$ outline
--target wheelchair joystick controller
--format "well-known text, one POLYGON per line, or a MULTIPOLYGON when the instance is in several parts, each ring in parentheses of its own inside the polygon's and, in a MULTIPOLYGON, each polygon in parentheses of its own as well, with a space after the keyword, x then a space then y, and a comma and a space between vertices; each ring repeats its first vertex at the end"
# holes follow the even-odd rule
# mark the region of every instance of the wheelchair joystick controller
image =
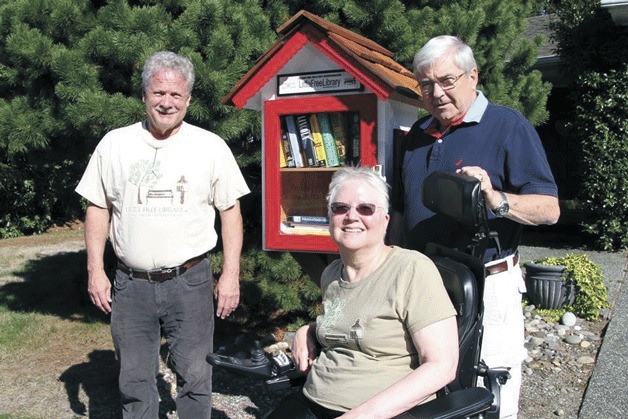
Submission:
POLYGON ((255 364, 263 363, 267 361, 267 357, 266 354, 263 349, 261 343, 257 340, 255 340, 253 346, 250 350, 250 359, 252 363, 257 363, 255 364))
POLYGON ((222 367, 232 372, 247 376, 267 378, 272 378, 285 373, 293 369, 292 362, 282 349, 275 348, 272 354, 268 354, 263 348, 261 342, 256 340, 249 352, 249 358, 244 358, 214 353, 209 353, 206 358, 207 362, 213 366, 222 367))
POLYGON ((266 378, 272 377, 272 365, 270 360, 266 355, 259 341, 255 341, 254 345, 249 352, 250 358, 242 358, 234 356, 225 355, 214 353, 209 353, 206 358, 207 362, 214 366, 221 367, 233 372, 249 376, 256 376, 266 378))

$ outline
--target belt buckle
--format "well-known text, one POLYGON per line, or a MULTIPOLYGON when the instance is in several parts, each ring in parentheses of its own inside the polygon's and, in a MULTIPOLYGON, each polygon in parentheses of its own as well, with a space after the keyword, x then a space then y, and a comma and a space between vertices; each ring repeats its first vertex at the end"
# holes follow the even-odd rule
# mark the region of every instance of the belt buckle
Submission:
POLYGON ((166 275, 170 274, 175 271, 178 272, 178 267, 173 267, 175 268, 168 268, 162 269, 158 271, 152 271, 154 272, 149 271, 145 272, 147 273, 148 281, 152 283, 160 283, 164 282, 173 278, 173 276, 171 276, 165 279, 157 280, 153 279, 152 276, 162 275, 166 275))

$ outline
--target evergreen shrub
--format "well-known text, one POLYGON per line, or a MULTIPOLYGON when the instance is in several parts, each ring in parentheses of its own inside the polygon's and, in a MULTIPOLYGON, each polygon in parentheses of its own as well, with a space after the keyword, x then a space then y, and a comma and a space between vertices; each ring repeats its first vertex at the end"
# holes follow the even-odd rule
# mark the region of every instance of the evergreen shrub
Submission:
MULTIPOLYGON (((319 287, 304 273, 299 265, 289 253, 273 252, 267 252, 253 248, 244 252, 240 260, 240 304, 237 310, 229 319, 234 323, 241 325, 243 329, 250 330, 295 329, 303 324, 311 322, 320 312, 321 306, 321 295, 319 287)), ((217 252, 211 256, 212 269, 215 279, 219 278, 223 260, 223 252, 217 252)))
POLYGON ((579 88, 577 92, 577 115, 576 125, 583 155, 582 164, 583 181, 582 185, 581 198, 596 215, 583 223, 584 230, 594 236, 596 247, 605 250, 617 250, 628 249, 628 162, 628 109, 625 105, 628 101, 628 64, 618 71, 612 70, 607 73, 589 73, 582 76, 579 81, 579 88))

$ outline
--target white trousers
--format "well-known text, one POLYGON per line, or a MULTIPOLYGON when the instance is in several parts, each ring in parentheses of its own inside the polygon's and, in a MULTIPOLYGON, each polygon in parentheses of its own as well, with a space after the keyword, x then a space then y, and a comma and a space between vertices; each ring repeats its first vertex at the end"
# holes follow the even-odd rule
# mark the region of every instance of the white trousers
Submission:
MULTIPOLYGON (((485 281, 484 300, 484 333, 481 352, 481 357, 490 368, 499 367, 509 367, 511 377, 501 389, 500 418, 516 418, 518 411, 518 403, 522 377, 521 372, 522 361, 527 357, 527 351, 524 346, 524 319, 521 305, 522 295, 525 291, 525 285, 519 264, 512 266, 512 256, 507 258, 509 265, 509 270, 493 275, 487 276, 485 281)), ((504 259, 490 263, 486 266, 505 260, 504 259)), ((478 383, 482 385, 480 378, 478 383)))

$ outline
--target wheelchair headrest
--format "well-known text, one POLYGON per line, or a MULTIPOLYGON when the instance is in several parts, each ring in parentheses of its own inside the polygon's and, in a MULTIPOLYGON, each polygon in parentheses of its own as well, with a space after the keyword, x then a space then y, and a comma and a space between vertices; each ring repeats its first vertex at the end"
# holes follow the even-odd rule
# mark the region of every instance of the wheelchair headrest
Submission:
POLYGON ((424 205, 433 212, 451 217, 463 224, 472 227, 482 227, 486 225, 486 215, 483 196, 481 192, 480 182, 477 178, 461 174, 441 171, 431 173, 426 178, 423 185, 423 193, 422 200, 424 205))

